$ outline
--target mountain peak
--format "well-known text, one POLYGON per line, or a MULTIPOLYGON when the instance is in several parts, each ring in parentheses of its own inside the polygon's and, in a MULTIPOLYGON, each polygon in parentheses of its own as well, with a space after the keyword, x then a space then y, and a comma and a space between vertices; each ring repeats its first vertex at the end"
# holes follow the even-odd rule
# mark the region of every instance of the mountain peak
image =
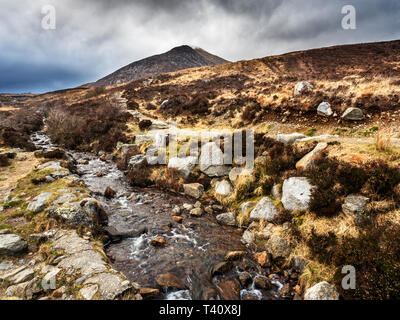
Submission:
POLYGON ((95 86, 107 86, 119 84, 147 78, 155 77, 163 73, 173 72, 185 69, 192 68, 217 65, 229 62, 200 48, 195 48, 188 45, 183 45, 174 48, 165 53, 149 57, 132 63, 101 79, 95 83, 95 86))

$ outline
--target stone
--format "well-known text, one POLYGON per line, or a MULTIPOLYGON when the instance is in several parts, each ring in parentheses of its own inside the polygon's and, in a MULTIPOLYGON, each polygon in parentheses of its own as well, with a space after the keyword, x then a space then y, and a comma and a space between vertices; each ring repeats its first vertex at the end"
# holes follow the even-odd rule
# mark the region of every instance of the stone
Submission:
POLYGON ((4 235, 12 233, 11 232, 11 231, 7 229, 4 229, 0 230, 0 235, 4 235))
POLYGON ((232 213, 223 213, 225 214, 220 214, 216 216, 217 221, 222 225, 235 226, 236 224, 236 219, 234 214, 232 213))
POLYGON ((176 158, 171 158, 168 163, 168 168, 172 168, 177 169, 182 177, 182 178, 187 179, 192 171, 195 167, 198 161, 198 157, 187 157, 183 158, 175 157, 176 158))
POLYGON ((307 170, 309 169, 314 165, 315 161, 322 157, 323 152, 328 148, 328 144, 326 143, 318 143, 314 150, 309 153, 305 156, 296 164, 296 168, 299 170, 307 170))
POLYGON ((79 292, 80 295, 86 300, 93 300, 97 293, 99 288, 98 289, 98 285, 94 284, 95 285, 90 285, 81 289, 79 292))
POLYGON ((222 180, 222 181, 217 182, 215 186, 215 192, 217 196, 223 197, 227 197, 232 194, 233 190, 233 189, 230 183, 226 180, 222 180))
POLYGON ((156 298, 160 295, 160 291, 159 289, 147 288, 141 288, 139 292, 141 296, 145 299, 149 299, 156 298))
POLYGON ((104 195, 107 199, 111 199, 115 197, 116 195, 116 191, 114 191, 111 187, 107 187, 104 193, 104 195))
POLYGON ((254 284, 255 288, 265 290, 271 289, 272 285, 269 279, 263 276, 256 276, 254 280, 254 284))
POLYGON ((236 185, 239 180, 240 177, 243 176, 247 176, 251 174, 250 171, 245 168, 241 168, 235 167, 234 169, 233 167, 229 174, 229 178, 233 185, 236 185))
POLYGON ((298 140, 306 138, 307 137, 303 134, 297 133, 294 133, 290 134, 278 134, 276 139, 278 140, 276 141, 286 144, 292 144, 298 140))
POLYGON ((283 258, 284 259, 288 258, 289 257, 291 252, 290 243, 285 239, 277 235, 272 235, 268 241, 266 245, 267 250, 272 256, 274 260, 283 258))
POLYGON ((35 157, 38 157, 50 159, 65 159, 66 157, 66 152, 60 148, 54 147, 55 148, 50 148, 45 150, 39 151, 37 151, 34 153, 35 157))
POLYGON ((214 142, 210 142, 202 146, 201 150, 200 163, 200 170, 208 176, 211 177, 216 177, 225 176, 229 175, 230 169, 228 166, 225 166, 224 159, 224 155, 219 146, 214 142))
POLYGON ((266 268, 271 266, 271 261, 270 257, 266 251, 258 253, 256 253, 253 255, 254 259, 258 262, 260 266, 266 268))
POLYGON ((245 288, 252 282, 252 276, 247 272, 241 272, 238 277, 239 279, 240 284, 245 288))
POLYGON ((149 129, 152 130, 159 130, 168 129, 169 127, 170 126, 166 123, 162 121, 156 120, 152 120, 152 124, 149 129))
POLYGON ((28 211, 31 211, 35 213, 39 213, 40 212, 45 208, 47 200, 52 196, 52 193, 48 192, 49 193, 44 193, 39 195, 32 200, 29 204, 27 208, 28 211))
POLYGON ((132 289, 133 285, 129 281, 124 279, 120 276, 116 274, 107 273, 103 272, 105 273, 100 273, 88 279, 84 283, 84 285, 94 284, 98 285, 99 289, 98 291, 100 300, 113 300, 120 296, 126 292, 132 289))
POLYGON ((173 216, 172 219, 177 223, 181 224, 183 221, 183 217, 179 216, 173 216))
POLYGON ((332 112, 331 105, 327 102, 323 102, 321 103, 320 103, 317 109, 317 113, 322 116, 329 117, 333 115, 333 110, 332 112))
POLYGON ((56 267, 52 267, 46 274, 43 278, 41 282, 41 287, 45 290, 55 290, 57 287, 57 276, 61 271, 61 269, 56 267))
POLYGON ((365 117, 362 110, 358 108, 352 107, 346 110, 342 116, 342 119, 349 121, 360 121, 365 119, 365 117))
POLYGON ((231 261, 225 261, 223 262, 222 262, 213 267, 212 274, 212 276, 219 275, 223 275, 227 273, 231 270, 233 266, 231 261))
POLYGON ((194 183, 192 184, 184 184, 183 186, 185 195, 192 197, 196 199, 200 199, 202 196, 204 192, 204 186, 198 183, 194 183))
POLYGON ((162 236, 157 236, 151 240, 151 245, 155 247, 162 247, 166 245, 167 243, 166 238, 162 236))
POLYGON ((146 155, 142 154, 141 154, 131 157, 128 163, 128 169, 130 170, 136 168, 143 168, 147 166, 148 164, 146 155))
POLYGON ((304 296, 304 300, 339 300, 339 295, 335 288, 330 284, 329 283, 324 281, 319 283, 312 287, 307 290, 304 296))
POLYGON ((297 211, 305 211, 309 209, 311 198, 312 192, 314 188, 309 182, 307 178, 301 177, 295 177, 285 180, 282 189, 282 204, 286 210, 297 211))
POLYGON ((5 293, 6 297, 14 297, 22 299, 32 300, 33 297, 37 294, 41 292, 42 292, 42 290, 38 285, 39 279, 37 278, 32 279, 32 280, 8 287, 5 293))
POLYGON ((193 209, 190 211, 190 215, 193 216, 202 216, 203 212, 201 208, 196 208, 194 209, 193 209))
POLYGON ((25 268, 13 276, 6 280, 12 284, 19 284, 28 281, 32 280, 34 277, 34 270, 30 268, 25 268))
POLYGON ((307 92, 309 92, 313 90, 314 86, 310 84, 311 83, 305 81, 301 81, 296 84, 294 91, 294 96, 299 96, 307 92))
POLYGON ((358 195, 353 194, 346 197, 344 202, 342 206, 342 209, 345 214, 352 215, 363 215, 365 212, 366 207, 370 199, 366 197, 359 195, 358 195))
POLYGON ((7 234, 3 235, 0 235, 0 255, 14 255, 20 253, 24 251, 28 248, 28 246, 25 240, 24 240, 20 237, 14 234, 7 234))
POLYGON ((54 201, 53 200, 53 204, 60 205, 65 204, 63 203, 73 202, 76 198, 77 197, 73 194, 69 193, 66 193, 62 195, 54 201))
POLYGON ((0 264, 0 271, 6 271, 12 268, 13 266, 13 265, 12 261, 2 261, 0 264))
POLYGON ((175 206, 172 211, 173 212, 171 212, 173 216, 179 216, 181 213, 181 208, 179 206, 175 206))
POLYGON ((225 256, 225 260, 228 261, 234 261, 239 260, 243 257, 247 255, 247 252, 245 251, 230 251, 232 252, 228 252, 225 256))
POLYGON ((278 211, 275 206, 272 200, 268 197, 264 197, 256 206, 251 212, 250 215, 250 219, 254 221, 255 220, 263 219, 269 222, 271 222, 278 215, 278 211))
POLYGON ((170 273, 166 273, 159 276, 156 281, 159 286, 161 287, 165 287, 169 289, 177 289, 181 290, 185 289, 185 287, 181 282, 178 277, 173 274, 169 272, 170 273))
POLYGON ((107 270, 107 267, 102 255, 94 250, 87 250, 89 251, 84 251, 73 254, 67 257, 61 261, 58 265, 59 268, 65 269, 67 274, 72 274, 76 272, 80 272, 82 274, 94 273, 99 272, 103 272, 107 270))
POLYGON ((255 239, 254 235, 251 231, 247 230, 243 233, 241 240, 242 243, 245 244, 249 245, 253 243, 255 239))
POLYGON ((57 170, 62 169, 61 164, 60 162, 52 161, 51 162, 47 162, 43 164, 38 166, 37 169, 40 170, 57 170))
POLYGON ((183 204, 183 206, 182 206, 184 210, 185 210, 189 211, 193 209, 193 205, 189 204, 185 203, 187 204, 183 204))

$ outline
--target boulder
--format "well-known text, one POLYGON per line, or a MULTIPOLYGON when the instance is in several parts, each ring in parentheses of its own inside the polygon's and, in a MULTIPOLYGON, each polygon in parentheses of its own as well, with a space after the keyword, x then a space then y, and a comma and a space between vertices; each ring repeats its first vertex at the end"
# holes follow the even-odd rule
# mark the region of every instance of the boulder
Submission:
POLYGON ((166 238, 162 236, 157 236, 151 240, 151 245, 155 247, 162 247, 166 245, 167 243, 166 238))
POLYGON ((257 276, 254 280, 254 284, 255 288, 265 290, 271 289, 272 285, 269 279, 263 276, 257 276))
POLYGON ((345 214, 352 215, 360 215, 364 214, 367 205, 370 199, 366 197, 360 195, 356 195, 352 194, 354 195, 349 195, 345 200, 343 206, 342 204, 342 209, 345 214))
POLYGON ((229 272, 232 268, 233 267, 232 262, 228 261, 224 261, 226 262, 222 262, 213 267, 212 272, 212 276, 217 275, 223 275, 229 272))
POLYGON ((162 121, 157 120, 153 120, 152 123, 152 124, 149 129, 152 130, 159 130, 168 129, 169 127, 170 126, 166 123, 162 121))
POLYGON ((173 168, 178 170, 182 177, 182 178, 187 179, 192 171, 195 167, 197 163, 197 157, 188 157, 182 158, 177 157, 169 159, 168 168, 173 168))
POLYGON ((219 146, 214 142, 210 142, 202 146, 201 150, 200 163, 200 170, 208 176, 211 177, 216 177, 225 176, 229 175, 230 169, 229 167, 225 165, 224 160, 224 155, 219 146))
POLYGON ((265 198, 261 199, 254 209, 251 211, 250 215, 250 219, 252 220, 256 220, 263 219, 270 222, 278 215, 278 211, 275 206, 271 199, 268 197, 263 197, 265 198))
POLYGON ((51 197, 52 193, 51 193, 47 192, 49 193, 44 193, 39 195, 32 200, 29 204, 27 208, 28 211, 31 211, 35 213, 39 213, 40 212, 45 208, 47 200, 51 197))
POLYGON ((28 248, 28 246, 25 240, 24 240, 20 237, 14 234, 6 234, 4 235, 0 235, 0 255, 14 255, 24 251, 28 248))
POLYGON ((239 208, 242 214, 246 214, 248 211, 253 209, 257 204, 256 202, 250 201, 248 202, 244 202, 246 203, 241 204, 239 208))
POLYGON ((99 288, 98 285, 94 284, 95 285, 90 285, 83 288, 79 291, 79 294, 86 300, 93 300, 95 297, 97 293, 99 288))
POLYGON ((242 243, 245 244, 249 245, 253 243, 255 239, 254 235, 251 231, 247 230, 243 233, 241 240, 242 243))
POLYGON ((303 134, 297 133, 293 133, 291 134, 278 134, 276 139, 278 140, 276 141, 286 144, 292 144, 297 141, 297 140, 306 138, 307 137, 303 134))
POLYGON ((177 289, 181 290, 185 289, 185 286, 183 285, 178 277, 171 273, 167 273, 159 276, 156 281, 159 286, 161 287, 165 287, 169 289, 177 289))
POLYGON ((266 245, 267 251, 271 254, 273 259, 285 259, 289 257, 291 252, 291 250, 289 242, 285 239, 277 235, 272 235, 268 241, 266 245))
POLYGON ((236 224, 236 219, 234 214, 232 213, 225 213, 216 216, 217 221, 222 225, 235 226, 236 224))
POLYGON ((129 281, 124 279, 120 276, 115 274, 107 273, 104 272, 96 275, 88 279, 84 283, 84 285, 98 285, 99 289, 98 293, 99 295, 99 299, 104 300, 113 300, 120 296, 131 289, 132 289, 132 285, 129 281))
POLYGON ((265 250, 264 252, 256 253, 253 255, 254 259, 258 262, 260 266, 264 268, 272 266, 271 265, 271 259, 269 255, 265 250))
POLYGON ((128 169, 141 168, 143 168, 147 166, 147 159, 146 155, 142 154, 141 154, 131 157, 128 163, 128 169))
POLYGON ((192 184, 184 184, 183 186, 185 195, 192 197, 196 199, 200 199, 202 196, 204 192, 204 186, 198 183, 194 183, 192 184))
POLYGON ((296 84, 294 91, 294 96, 299 96, 307 92, 309 92, 313 90, 314 86, 310 84, 311 83, 305 81, 301 81, 296 84))
POLYGON ((349 121, 359 121, 364 120, 365 117, 362 110, 358 108, 352 107, 346 110, 342 116, 342 119, 349 121))
POLYGON ((104 193, 105 198, 110 199, 114 198, 116 195, 116 191, 114 191, 111 187, 107 187, 104 193))
POLYGON ((319 159, 322 155, 324 151, 328 148, 328 144, 326 143, 319 143, 314 150, 309 153, 305 156, 296 164, 296 168, 299 170, 307 170, 311 168, 317 159, 319 159))
POLYGON ((310 204, 313 187, 309 182, 307 178, 301 177, 293 177, 295 178, 290 178, 284 181, 282 192, 282 204, 286 210, 297 211, 304 211, 308 210, 310 204))
POLYGON ((322 116, 329 117, 333 115, 333 110, 332 112, 331 105, 327 102, 323 102, 318 106, 317 110, 318 114, 322 116))
POLYGON ((50 148, 45 150, 41 150, 37 151, 34 153, 35 157, 41 158, 54 159, 64 159, 67 157, 65 151, 59 148, 53 147, 55 148, 50 148))
POLYGON ((222 181, 217 182, 215 186, 215 190, 216 196, 223 197, 227 197, 232 194, 233 190, 233 189, 230 183, 226 180, 222 180, 222 181))
POLYGON ((139 146, 143 145, 147 143, 152 143, 154 138, 152 135, 136 135, 135 138, 135 145, 139 146))
POLYGON ((327 282, 320 282, 306 291, 304 298, 304 300, 339 300, 339 295, 335 288, 327 282))
POLYGON ((192 209, 190 212, 191 217, 192 216, 196 216, 197 217, 202 216, 203 212, 201 208, 194 208, 196 209, 192 209))

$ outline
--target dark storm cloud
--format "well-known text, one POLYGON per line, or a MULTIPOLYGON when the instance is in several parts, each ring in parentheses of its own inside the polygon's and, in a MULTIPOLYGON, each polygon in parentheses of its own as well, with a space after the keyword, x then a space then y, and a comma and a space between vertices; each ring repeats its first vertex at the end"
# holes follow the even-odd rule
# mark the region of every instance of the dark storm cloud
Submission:
POLYGON ((292 51, 339 44, 380 41, 398 39, 400 35, 400 0, 338 0, 334 1, 312 0, 110 0, 35 0, 3 0, 0 12, 0 92, 44 91, 74 86, 95 80, 131 62, 153 54, 161 53, 181 44, 198 46, 230 60, 249 59, 292 51), (48 31, 41 29, 41 7, 47 4, 54 5, 57 11, 57 29, 48 31), (357 11, 357 30, 343 30, 341 26, 342 15, 341 10, 344 5, 353 5, 357 11))

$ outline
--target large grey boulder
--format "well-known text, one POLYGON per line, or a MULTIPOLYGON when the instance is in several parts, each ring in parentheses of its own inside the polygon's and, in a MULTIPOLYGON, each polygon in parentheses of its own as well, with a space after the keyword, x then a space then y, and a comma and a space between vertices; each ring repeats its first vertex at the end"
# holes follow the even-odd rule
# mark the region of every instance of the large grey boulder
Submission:
POLYGON ((365 117, 362 110, 358 108, 352 107, 350 108, 348 108, 342 116, 342 119, 350 121, 359 121, 364 120, 365 117))
POLYGON ((183 186, 185 195, 192 197, 196 199, 197 199, 201 198, 204 192, 204 186, 198 183, 194 183, 192 184, 184 184, 183 186))
POLYGON ((27 245, 26 241, 24 240, 20 237, 14 234, 6 234, 4 235, 0 235, 0 255, 14 255, 26 250, 28 246, 27 245))
POLYGON ((277 141, 286 144, 292 144, 298 140, 305 138, 307 137, 303 134, 297 133, 293 133, 291 134, 278 134, 277 137, 277 141))
POLYGON ((52 193, 51 193, 47 192, 49 193, 44 193, 39 195, 32 200, 29 204, 27 208, 28 211, 31 211, 35 213, 39 213, 40 212, 45 208, 47 200, 51 197, 52 193))
POLYGON ((311 198, 312 192, 314 188, 309 182, 307 178, 301 177, 288 178, 290 179, 285 180, 282 189, 282 204, 286 210, 297 211, 305 211, 309 209, 311 198))
POLYGON ((356 195, 352 194, 354 195, 349 195, 345 200, 342 206, 342 209, 345 214, 354 215, 360 215, 364 214, 367 205, 370 199, 366 197, 360 195, 356 195))
POLYGON ((323 102, 318 106, 317 111, 317 113, 322 116, 329 117, 333 115, 333 110, 332 112, 331 105, 327 102, 323 102))
POLYGON ((128 163, 128 169, 141 168, 146 167, 148 163, 147 164, 147 159, 146 155, 142 154, 141 154, 131 157, 128 163))
POLYGON ((273 259, 285 259, 289 257, 291 253, 290 243, 285 239, 283 238, 278 235, 272 235, 268 241, 266 245, 266 248, 268 252, 272 255, 273 259))
POLYGON ((305 81, 302 81, 297 83, 294 90, 294 94, 295 96, 299 96, 303 94, 304 93, 311 91, 314 87, 310 83, 305 81))
POLYGON ((241 240, 242 243, 248 245, 252 244, 254 242, 255 238, 254 234, 251 231, 247 230, 243 233, 241 240))
POLYGON ((224 180, 220 181, 218 181, 215 185, 215 191, 216 195, 222 197, 226 197, 232 194, 233 190, 232 186, 231 185, 228 181, 224 180))
POLYGON ((254 209, 251 211, 250 215, 250 219, 252 220, 256 220, 263 219, 269 222, 270 222, 278 215, 278 211, 275 206, 272 200, 268 197, 263 197, 265 198, 261 199, 254 209))
POLYGON ((236 219, 233 213, 226 213, 215 216, 217 220, 221 225, 225 225, 234 226, 236 225, 236 219))
POLYGON ((210 177, 216 177, 225 176, 229 175, 230 169, 229 167, 225 165, 224 160, 224 155, 222 151, 218 145, 214 142, 210 142, 202 146, 201 150, 200 163, 200 170, 204 173, 210 177))
POLYGON ((190 174, 195 167, 198 161, 197 157, 185 157, 183 158, 177 157, 173 158, 171 158, 168 163, 168 168, 173 168, 178 170, 180 174, 184 179, 188 178, 190 174))
POLYGON ((101 300, 112 300, 116 298, 132 288, 131 284, 128 280, 122 279, 119 275, 107 273, 100 273, 88 279, 84 282, 84 285, 98 285, 98 289, 99 289, 98 293, 101 300))
POLYGON ((304 300, 339 300, 339 295, 335 288, 327 282, 320 282, 306 291, 304 298, 304 300))

